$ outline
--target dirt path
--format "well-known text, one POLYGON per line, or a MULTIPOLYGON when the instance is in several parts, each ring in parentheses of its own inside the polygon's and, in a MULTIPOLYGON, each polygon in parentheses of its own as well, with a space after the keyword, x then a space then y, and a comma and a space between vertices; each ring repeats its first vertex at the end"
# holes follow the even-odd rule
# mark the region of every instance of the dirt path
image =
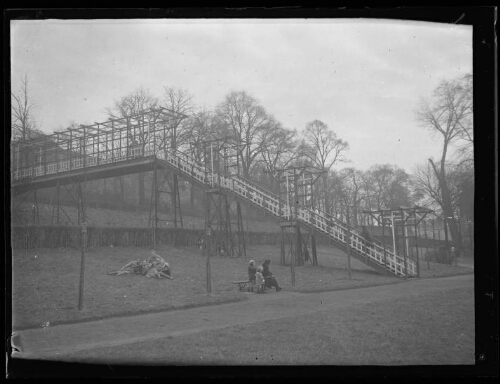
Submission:
POLYGON ((14 352, 12 356, 22 358, 56 358, 65 354, 103 346, 114 346, 170 336, 182 335, 244 324, 250 324, 269 320, 301 315, 318 311, 354 307, 361 304, 392 300, 400 298, 464 287, 474 288, 474 276, 471 274, 444 278, 412 280, 405 283, 321 293, 304 294, 292 292, 257 294, 249 294, 249 300, 241 302, 192 309, 108 319, 99 321, 26 330, 17 332, 14 343, 21 352, 14 352))

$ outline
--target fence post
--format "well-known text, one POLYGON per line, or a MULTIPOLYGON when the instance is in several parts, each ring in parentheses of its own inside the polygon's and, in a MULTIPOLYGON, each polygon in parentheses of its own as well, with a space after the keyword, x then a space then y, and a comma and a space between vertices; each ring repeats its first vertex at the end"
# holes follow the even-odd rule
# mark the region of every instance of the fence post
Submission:
POLYGON ((82 233, 81 255, 80 279, 79 284, 79 295, 78 310, 82 310, 83 306, 84 277, 85 259, 86 247, 87 227, 87 223, 84 221, 82 224, 81 235, 82 233))
POLYGON ((311 234, 311 247, 312 251, 313 265, 318 265, 317 254, 316 246, 316 242, 314 234, 311 234))
POLYGON ((206 283, 207 293, 212 293, 211 276, 210 254, 210 252, 212 231, 210 226, 206 227, 205 240, 203 243, 203 252, 206 253, 206 283))
POLYGON ((350 227, 349 210, 347 212, 347 245, 348 265, 348 274, 350 280, 352 278, 351 271, 351 231, 350 227))

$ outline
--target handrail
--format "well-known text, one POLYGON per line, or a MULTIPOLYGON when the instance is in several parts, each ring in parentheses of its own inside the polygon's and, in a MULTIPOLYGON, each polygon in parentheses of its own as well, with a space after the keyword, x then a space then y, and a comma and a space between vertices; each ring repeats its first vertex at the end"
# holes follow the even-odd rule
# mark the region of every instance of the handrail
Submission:
MULTIPOLYGON (((359 231, 357 228, 351 226, 320 209, 316 208, 313 209, 306 207, 299 203, 295 206, 299 206, 299 210, 305 210, 309 211, 309 213, 322 216, 327 220, 332 222, 347 230, 349 230, 353 233, 364 239, 363 235, 359 231)), ((260 189, 263 193, 273 195, 277 199, 281 200, 282 204, 288 204, 272 192, 269 191, 254 182, 247 179, 237 174, 237 178, 245 180, 245 182, 251 185, 256 189, 260 189)), ((383 249, 382 242, 376 240, 371 242, 383 249)), ((393 251, 393 247, 389 244, 386 244, 386 251, 393 251)), ((406 256, 415 261, 417 260, 410 256, 406 256)))
MULTIPOLYGON (((297 220, 327 235, 334 240, 344 244, 348 244, 357 252, 382 266, 391 270, 397 275, 405 276, 405 268, 411 276, 416 274, 416 264, 414 259, 410 257, 404 258, 397 254, 389 246, 385 248, 377 243, 366 245, 366 240, 358 230, 335 218, 319 210, 312 210, 301 205, 290 206, 276 195, 255 183, 239 175, 226 175, 220 172, 208 173, 207 168, 199 164, 188 155, 180 151, 176 151, 183 157, 188 166, 180 170, 189 173, 189 169, 196 169, 199 173, 208 176, 204 178, 197 178, 206 184, 229 190, 259 206, 276 217, 281 218, 291 219, 293 211, 297 220), (349 240, 346 238, 350 234, 349 240), (278 210, 281 205, 281 211, 278 210)), ((182 160, 175 160, 175 154, 166 152, 167 157, 174 166, 182 160)))

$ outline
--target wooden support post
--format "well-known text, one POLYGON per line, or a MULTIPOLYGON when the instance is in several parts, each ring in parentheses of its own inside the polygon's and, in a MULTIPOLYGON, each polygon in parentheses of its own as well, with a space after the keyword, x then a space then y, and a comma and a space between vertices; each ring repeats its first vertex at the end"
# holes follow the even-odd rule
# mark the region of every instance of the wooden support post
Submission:
POLYGON ((72 139, 72 130, 70 130, 70 137, 68 145, 69 159, 69 169, 72 170, 72 144, 73 146, 72 139))
POLYGON ((83 199, 81 187, 81 183, 78 183, 77 188, 78 199, 77 204, 77 216, 78 214, 77 221, 77 225, 81 225, 83 223, 82 218, 84 216, 83 205, 83 199))
POLYGON ((405 244, 406 246, 406 238, 405 233, 406 225, 404 219, 405 216, 404 215, 403 210, 401 210, 401 215, 402 221, 401 226, 402 230, 403 244, 402 248, 403 250, 404 261, 405 275, 405 279, 409 278, 408 277, 407 258, 407 250, 405 244))
POLYGON ((427 231, 427 220, 424 220, 424 227, 425 239, 427 254, 426 258, 428 270, 430 270, 430 264, 428 252, 429 246, 428 236, 427 231))
POLYGON ((56 224, 59 225, 60 223, 60 187, 59 180, 57 181, 56 192, 56 224))
MULTIPOLYGON (((172 205, 174 209, 174 227, 176 231, 177 229, 177 202, 178 184, 177 175, 174 173, 172 173, 173 183, 172 181, 173 189, 173 190, 171 194, 172 204, 172 205)), ((174 242, 175 244, 175 240, 174 238, 174 242)))
POLYGON ((386 276, 387 274, 387 272, 390 267, 391 266, 387 265, 387 253, 386 249, 385 232, 385 224, 383 216, 382 218, 382 232, 383 244, 383 248, 384 264, 385 268, 384 272, 386 276))
POLYGON ((352 278, 351 271, 351 243, 350 245, 351 238, 351 234, 350 227, 348 227, 348 231, 347 246, 348 264, 348 275, 350 280, 352 278))
POLYGON ((311 234, 311 245, 312 253, 313 265, 317 266, 318 264, 316 246, 315 235, 313 234, 311 234))
POLYGON ((350 280, 352 278, 351 271, 351 233, 350 226, 349 211, 347 211, 347 245, 348 265, 348 274, 350 280))
POLYGON ((152 248, 155 249, 156 247, 156 238, 158 222, 158 200, 159 194, 157 188, 157 164, 156 159, 153 166, 153 191, 152 191, 154 198, 154 216, 152 230, 152 248))
POLYGON ((241 206, 239 201, 236 202, 237 208, 237 225, 238 247, 238 255, 239 257, 244 256, 246 256, 246 249, 245 236, 242 217, 241 206))
POLYGON ((280 261, 282 266, 284 266, 286 265, 285 246, 285 240, 286 232, 285 227, 281 227, 281 254, 280 261))
POLYGON ((416 251, 417 269, 417 277, 420 277, 420 272, 419 259, 418 240, 418 235, 417 231, 418 229, 418 225, 415 217, 415 245, 416 251))
POLYGON ((291 263, 291 280, 292 286, 295 286, 295 277, 296 279, 295 270, 295 265, 297 261, 297 253, 299 252, 300 246, 300 230, 298 226, 297 224, 295 231, 295 247, 294 251, 292 246, 291 263))
POLYGON ((173 181, 172 202, 174 210, 174 228, 175 228, 173 241, 172 242, 172 246, 175 246, 177 241, 178 231, 179 227, 178 222, 180 223, 180 228, 183 228, 183 224, 182 215, 180 195, 179 194, 178 179, 177 175, 173 172, 173 181))
POLYGON ((206 285, 207 293, 212 293, 211 276, 211 268, 210 261, 211 245, 212 229, 208 222, 210 202, 207 193, 205 193, 206 216, 205 227, 205 238, 203 243, 203 247, 204 257, 206 254, 206 285))
POLYGON ((38 225, 39 223, 39 214, 38 203, 37 192, 37 188, 35 188, 34 191, 33 195, 34 201, 34 210, 33 223, 34 225, 38 225))
POLYGON ((81 246, 81 263, 80 270, 79 289, 79 293, 78 310, 83 310, 84 292, 84 282, 85 260, 86 249, 87 235, 87 224, 85 221, 82 223, 81 234, 82 243, 81 246))
MULTIPOLYGON (((281 195, 281 191, 280 184, 281 186, 281 181, 278 179, 278 215, 281 221, 282 217, 282 212, 281 195)), ((284 265, 284 261, 283 264, 281 265, 284 265)), ((247 216, 248 218, 248 213, 247 216)), ((283 234, 283 229, 282 232, 283 234)))

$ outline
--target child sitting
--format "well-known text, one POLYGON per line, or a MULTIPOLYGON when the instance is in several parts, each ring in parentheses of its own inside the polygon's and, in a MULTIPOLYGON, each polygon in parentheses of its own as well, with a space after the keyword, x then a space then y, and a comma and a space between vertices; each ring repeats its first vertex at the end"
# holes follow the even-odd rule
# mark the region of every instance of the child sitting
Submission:
POLYGON ((264 293, 264 278, 262 274, 262 267, 259 266, 256 270, 255 277, 255 283, 257 288, 257 292, 260 293, 264 293))

